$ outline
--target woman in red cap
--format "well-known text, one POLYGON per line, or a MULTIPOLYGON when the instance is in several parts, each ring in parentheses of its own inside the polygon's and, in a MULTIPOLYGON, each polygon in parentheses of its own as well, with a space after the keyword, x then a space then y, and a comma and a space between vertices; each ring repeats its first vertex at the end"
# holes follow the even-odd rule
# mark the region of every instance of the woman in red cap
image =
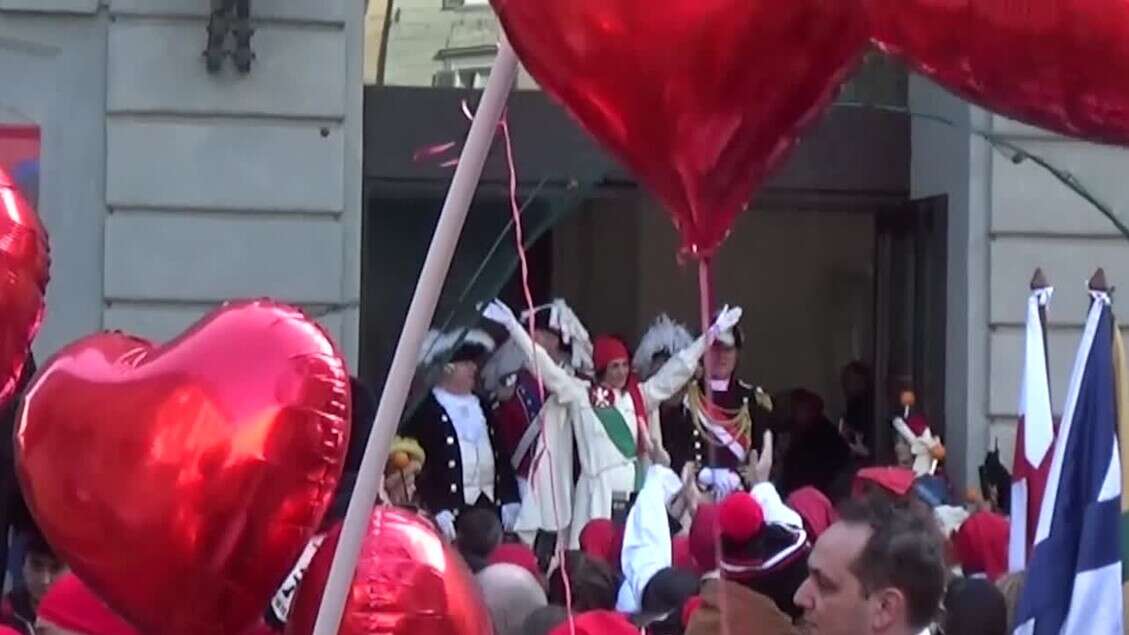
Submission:
MULTIPOLYGON (((512 311, 503 303, 495 301, 484 311, 484 317, 505 327, 539 372, 548 391, 571 409, 581 471, 577 484, 571 526, 570 548, 578 548, 580 533, 592 518, 612 518, 613 502, 616 498, 627 499, 639 490, 648 462, 669 462, 668 457, 662 447, 661 428, 658 421, 658 409, 661 404, 682 389, 691 379, 707 347, 719 334, 730 330, 740 321, 741 308, 724 307, 708 333, 675 355, 650 379, 641 383, 632 375, 630 355, 626 345, 616 337, 602 336, 595 338, 593 357, 597 382, 592 383, 568 374, 542 349, 534 343, 512 311)), ((571 483, 558 483, 557 487, 569 487, 571 483)))

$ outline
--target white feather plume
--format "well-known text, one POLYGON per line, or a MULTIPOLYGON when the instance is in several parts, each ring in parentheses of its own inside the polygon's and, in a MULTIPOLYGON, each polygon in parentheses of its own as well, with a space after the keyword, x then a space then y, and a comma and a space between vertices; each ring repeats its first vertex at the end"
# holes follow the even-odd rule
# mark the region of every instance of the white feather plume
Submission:
POLYGON ((456 330, 445 333, 433 328, 428 333, 421 348, 419 359, 419 364, 425 366, 431 365, 437 360, 447 355, 459 346, 466 345, 476 345, 482 347, 489 353, 493 352, 496 347, 495 340, 487 333, 479 329, 461 330, 456 330))
POLYGON ((693 337, 685 326, 673 320, 665 313, 656 318, 654 322, 644 334, 635 352, 633 363, 633 369, 637 375, 642 376, 648 371, 656 354, 662 353, 671 356, 693 343, 693 337))
MULTIPOLYGON (((563 299, 558 298, 547 304, 533 308, 533 314, 549 311, 548 327, 561 333, 562 343, 571 347, 571 358, 568 363, 576 370, 583 372, 591 372, 593 365, 593 347, 589 333, 577 315, 563 299)), ((527 310, 522 313, 521 319, 523 323, 527 322, 531 312, 527 310)))

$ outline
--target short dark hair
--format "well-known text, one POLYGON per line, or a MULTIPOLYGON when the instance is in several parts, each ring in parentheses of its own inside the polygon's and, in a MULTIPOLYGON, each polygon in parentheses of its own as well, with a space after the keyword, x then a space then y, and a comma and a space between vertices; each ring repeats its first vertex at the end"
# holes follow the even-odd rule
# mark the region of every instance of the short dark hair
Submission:
POLYGON ((885 588, 896 588, 906 596, 909 626, 916 629, 926 628, 937 615, 945 588, 947 575, 944 558, 944 541, 931 511, 921 502, 914 500, 889 501, 875 495, 847 501, 840 509, 841 522, 848 524, 866 525, 872 532, 859 556, 851 566, 851 570, 859 580, 866 594, 885 588))
POLYGON ((523 623, 521 631, 523 635, 548 635, 556 628, 568 620, 568 612, 564 607, 555 605, 548 605, 539 608, 532 612, 523 623))
POLYGON ((468 509, 459 515, 455 522, 456 534, 456 543, 459 550, 465 554, 483 559, 488 558, 493 551, 501 544, 503 537, 503 529, 497 514, 494 510, 482 508, 468 509))
POLYGON ((566 591, 561 569, 567 570, 572 610, 577 613, 595 610, 615 610, 619 584, 619 579, 610 566, 579 551, 567 551, 565 555, 563 565, 554 570, 549 579, 549 603, 562 606, 566 605, 566 591))

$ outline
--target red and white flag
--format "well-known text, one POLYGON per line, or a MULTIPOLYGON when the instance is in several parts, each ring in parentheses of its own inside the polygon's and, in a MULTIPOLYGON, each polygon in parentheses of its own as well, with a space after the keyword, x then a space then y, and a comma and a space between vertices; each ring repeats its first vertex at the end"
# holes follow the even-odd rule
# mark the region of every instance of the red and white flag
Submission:
POLYGON ((1047 287, 1033 290, 1028 300, 1024 373, 1021 388, 1018 429, 1013 466, 1010 518, 1009 570, 1015 572, 1025 570, 1034 540, 1043 498, 1052 461, 1055 431, 1049 382, 1044 317, 1053 289, 1047 287))

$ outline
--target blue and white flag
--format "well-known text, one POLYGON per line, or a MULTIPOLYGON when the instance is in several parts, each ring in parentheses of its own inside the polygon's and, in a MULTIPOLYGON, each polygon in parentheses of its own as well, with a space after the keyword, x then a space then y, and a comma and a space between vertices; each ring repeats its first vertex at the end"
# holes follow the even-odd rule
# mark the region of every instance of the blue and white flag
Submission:
POLYGON ((1053 460, 1035 538, 1035 543, 1016 620, 1018 635, 1122 635, 1122 603, 1119 528, 1121 472, 1117 438, 1112 349, 1113 323, 1108 294, 1093 292, 1094 299, 1073 370, 1061 427, 1055 442, 1053 460))

